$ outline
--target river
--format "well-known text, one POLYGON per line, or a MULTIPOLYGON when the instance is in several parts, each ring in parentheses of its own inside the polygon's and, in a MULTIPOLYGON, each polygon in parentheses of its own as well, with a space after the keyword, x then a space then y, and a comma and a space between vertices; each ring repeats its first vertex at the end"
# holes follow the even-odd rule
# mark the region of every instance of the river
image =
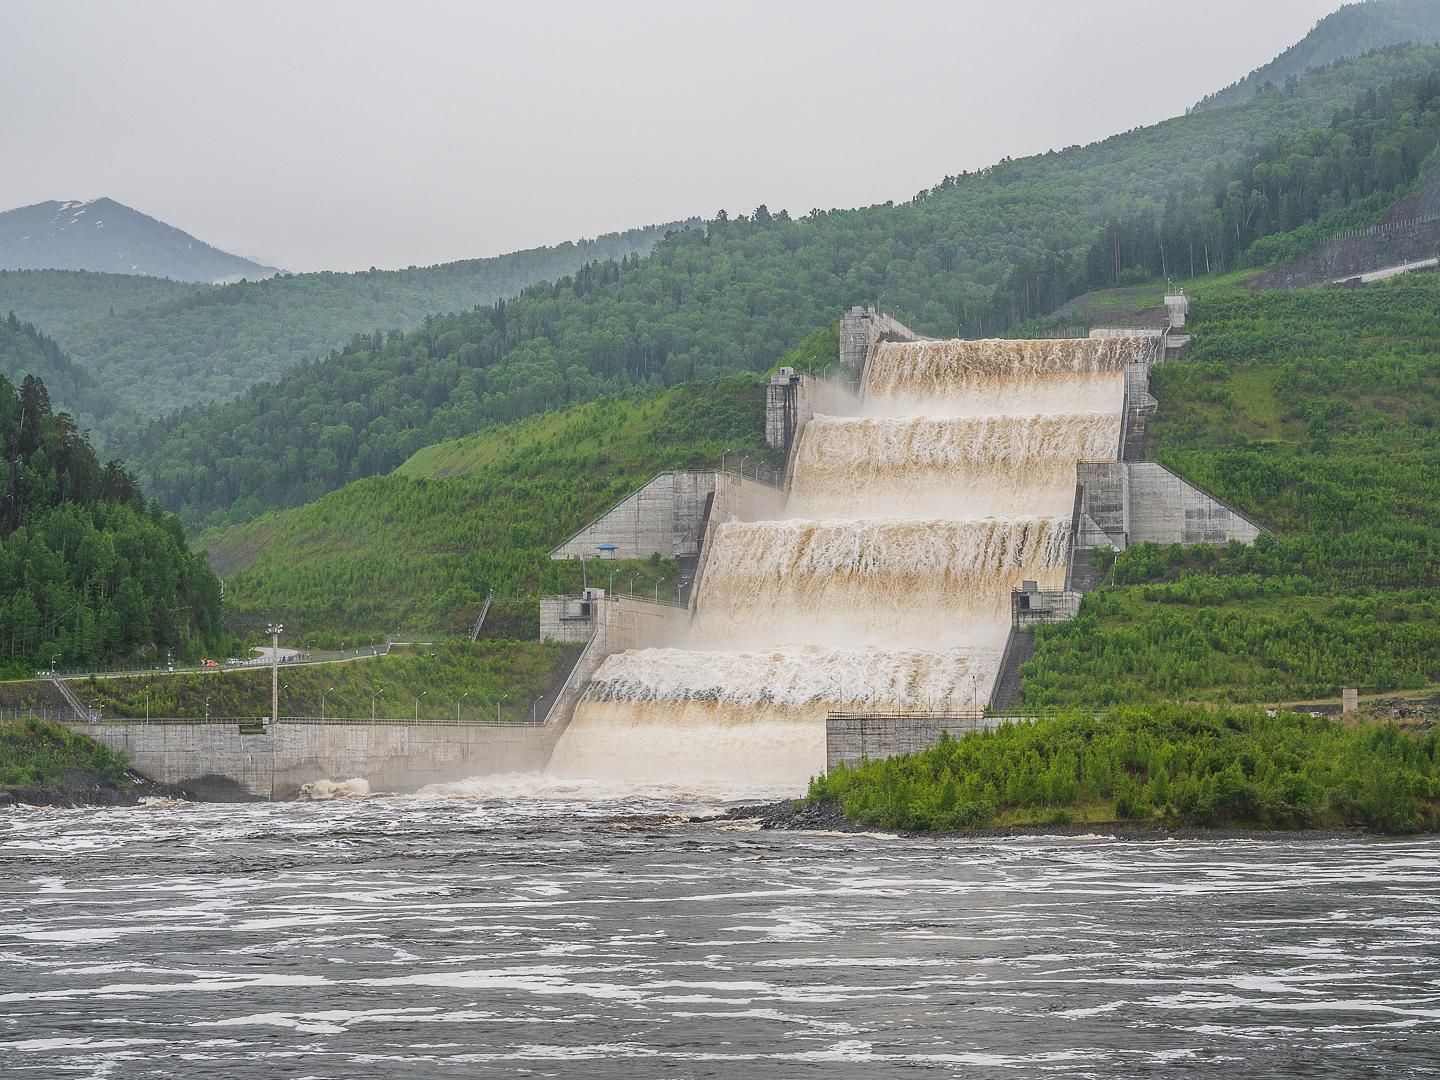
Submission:
POLYGON ((462 788, 440 795, 237 806, 155 803, 131 809, 0 811, 0 1073, 8 1077, 156 1078, 703 1077, 863 1077, 1440 1076, 1440 841, 1306 838, 1128 841, 1102 838, 936 839, 759 831, 743 824, 687 822, 715 804, 663 793, 617 803, 578 790, 505 800, 462 788))

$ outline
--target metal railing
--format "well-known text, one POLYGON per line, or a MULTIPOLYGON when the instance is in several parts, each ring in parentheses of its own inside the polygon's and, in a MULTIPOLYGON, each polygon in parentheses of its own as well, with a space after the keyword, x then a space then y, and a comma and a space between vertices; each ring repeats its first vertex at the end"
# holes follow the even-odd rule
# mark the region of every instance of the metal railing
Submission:
MULTIPOLYGON (((160 674, 210 674, 227 671, 270 668, 272 661, 267 657, 218 661, 211 667, 182 664, 139 665, 101 669, 79 669, 61 668, 36 672, 36 677, 51 680, 71 680, 91 678, 119 678, 160 674)), ((326 664, 372 658, 389 654, 393 646, 408 644, 388 639, 384 644, 337 650, 296 648, 293 657, 282 658, 278 663, 283 667, 313 664, 326 664)))

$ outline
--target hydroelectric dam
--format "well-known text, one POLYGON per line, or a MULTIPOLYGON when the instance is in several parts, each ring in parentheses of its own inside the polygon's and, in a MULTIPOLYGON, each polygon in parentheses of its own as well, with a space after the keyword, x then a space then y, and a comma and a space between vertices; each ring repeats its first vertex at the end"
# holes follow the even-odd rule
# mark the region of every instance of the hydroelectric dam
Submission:
POLYGON ((554 549, 552 558, 680 556, 694 575, 688 602, 672 604, 587 590, 584 596, 542 599, 541 635, 585 644, 543 721, 530 725, 408 725, 401 721, 274 724, 261 733, 107 723, 86 730, 130 753, 140 773, 175 784, 216 776, 260 797, 286 797, 319 780, 364 779, 373 790, 403 790, 486 775, 537 772, 559 781, 798 790, 835 763, 927 746, 945 730, 958 733, 994 723, 986 708, 1013 705, 1034 624, 1073 616, 1092 581, 1090 552, 1141 542, 1219 543, 1254 540, 1258 526, 1139 453, 1146 421, 1157 404, 1148 389, 1150 367, 1166 356, 1166 335, 1099 333, 1080 339, 927 340, 871 309, 856 308, 842 320, 840 376, 829 381, 782 370, 770 383, 767 437, 788 458, 782 477, 748 477, 731 471, 663 473, 554 549))

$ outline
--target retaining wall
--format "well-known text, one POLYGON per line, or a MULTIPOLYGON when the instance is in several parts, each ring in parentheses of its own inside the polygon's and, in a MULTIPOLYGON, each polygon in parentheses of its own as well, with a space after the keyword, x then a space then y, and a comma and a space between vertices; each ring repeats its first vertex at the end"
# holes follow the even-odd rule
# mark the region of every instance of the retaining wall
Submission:
POLYGON ((365 779, 373 791, 413 792, 426 785, 491 774, 538 771, 544 767, 559 731, 557 727, 402 721, 286 721, 266 727, 265 734, 241 734, 237 721, 129 721, 68 725, 110 747, 128 753, 137 772, 156 781, 183 786, 208 799, 293 798, 304 785, 323 780, 365 779))
POLYGON ((833 715, 826 719, 827 772, 842 764, 854 768, 866 760, 877 760, 901 754, 918 752, 935 745, 944 732, 957 736, 998 726, 1003 720, 976 715, 962 716, 876 715, 863 716, 833 715))
POLYGON ((1080 504, 1075 541, 1077 550, 1109 546, 1121 551, 1136 543, 1224 544, 1233 539, 1250 544, 1263 531, 1257 524, 1156 462, 1129 462, 1125 463, 1081 463, 1077 470, 1080 504))
POLYGON ((653 552, 668 557, 693 554, 699 539, 697 533, 707 499, 715 489, 717 473, 669 471, 659 475, 551 551, 550 557, 557 559, 600 555, 600 545, 614 544, 614 548, 605 553, 607 557, 623 559, 648 558, 653 552))

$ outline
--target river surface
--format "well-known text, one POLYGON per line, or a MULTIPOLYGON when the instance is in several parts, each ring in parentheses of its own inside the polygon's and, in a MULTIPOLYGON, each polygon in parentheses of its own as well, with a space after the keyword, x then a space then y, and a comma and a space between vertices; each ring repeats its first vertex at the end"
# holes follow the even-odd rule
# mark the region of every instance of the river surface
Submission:
POLYGON ((1342 839, 1127 841, 1100 838, 955 839, 761 832, 742 825, 685 821, 715 806, 673 796, 615 802, 569 798, 391 797, 248 806, 154 804, 125 810, 0 810, 0 1073, 7 1077, 203 1078, 656 1077, 1440 1077, 1440 841, 1342 839))

